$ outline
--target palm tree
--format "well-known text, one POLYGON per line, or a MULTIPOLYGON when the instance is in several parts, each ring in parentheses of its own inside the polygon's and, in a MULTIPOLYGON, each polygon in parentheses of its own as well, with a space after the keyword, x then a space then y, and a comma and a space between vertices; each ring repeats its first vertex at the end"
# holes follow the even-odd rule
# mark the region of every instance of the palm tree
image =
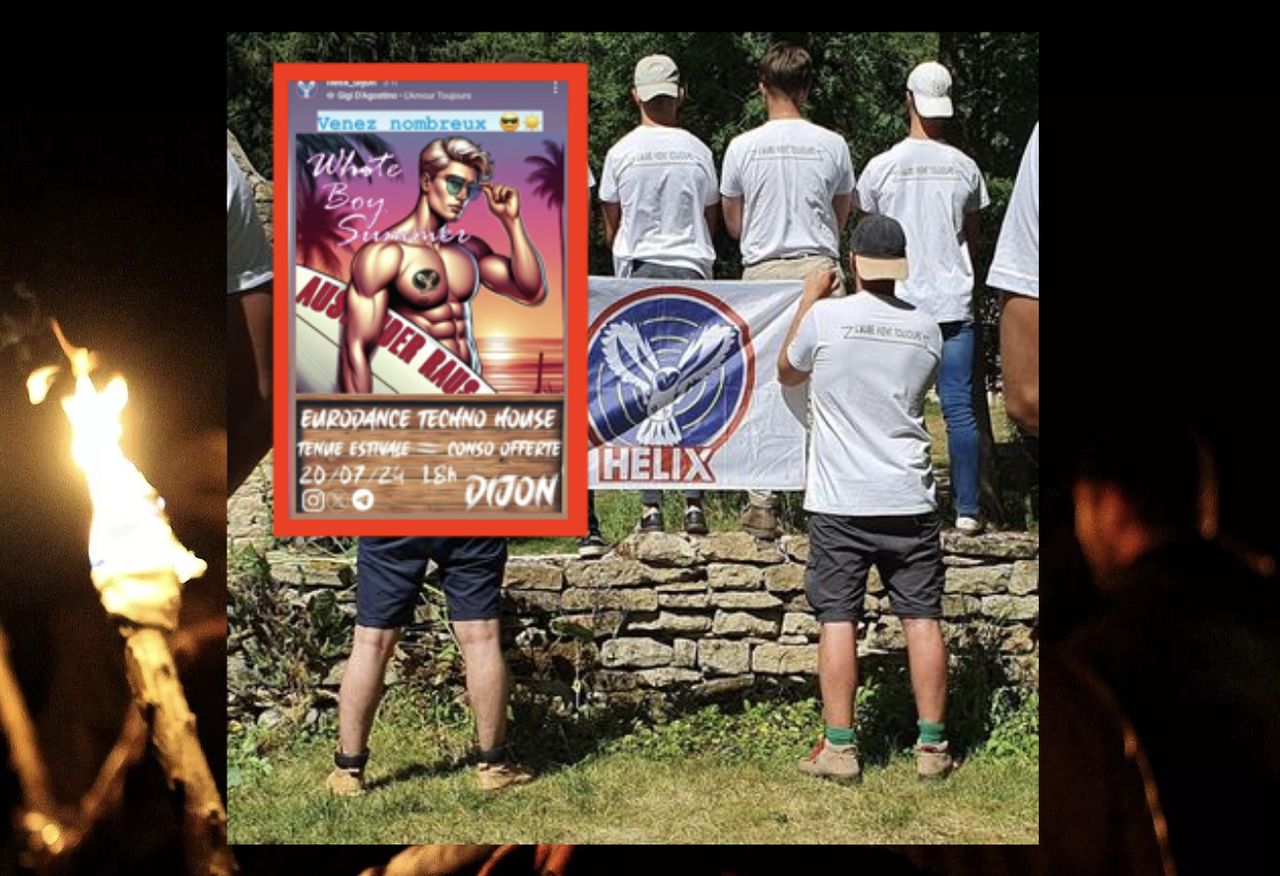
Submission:
POLYGON ((536 165, 536 169, 527 177, 527 181, 534 184, 533 193, 545 199, 549 206, 557 209, 562 266, 566 257, 564 246, 563 215, 565 172, 564 150, 562 145, 549 140, 543 140, 543 147, 549 157, 537 156, 527 156, 524 162, 536 165))
MULTIPOLYGON (((394 151, 387 141, 375 135, 339 135, 304 134, 296 136, 295 163, 300 184, 297 189, 297 211, 295 219, 297 250, 304 264, 322 267, 331 274, 337 275, 342 269, 342 260, 337 251, 343 236, 336 230, 336 223, 346 215, 348 211, 332 211, 325 208, 316 179, 306 166, 307 159, 318 153, 336 154, 340 151, 351 152, 355 166, 362 167, 366 164, 365 155, 375 156, 394 151)), ((366 182, 372 185, 372 178, 366 178, 366 182)))

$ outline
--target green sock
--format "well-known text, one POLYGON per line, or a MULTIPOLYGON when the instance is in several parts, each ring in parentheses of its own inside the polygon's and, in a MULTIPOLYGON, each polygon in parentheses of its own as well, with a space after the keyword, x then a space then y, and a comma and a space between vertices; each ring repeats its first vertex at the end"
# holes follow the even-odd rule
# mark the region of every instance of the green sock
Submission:
POLYGON ((856 745, 856 734, 854 728, 842 728, 834 727, 827 725, 825 731, 825 738, 832 746, 849 746, 856 745))
POLYGON ((934 723, 922 720, 917 721, 919 731, 918 744, 940 745, 946 741, 945 726, 944 722, 934 723))

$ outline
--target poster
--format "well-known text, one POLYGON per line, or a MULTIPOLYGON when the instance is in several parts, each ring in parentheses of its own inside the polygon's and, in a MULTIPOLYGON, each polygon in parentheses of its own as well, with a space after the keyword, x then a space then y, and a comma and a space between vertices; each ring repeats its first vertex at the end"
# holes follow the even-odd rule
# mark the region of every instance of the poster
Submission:
POLYGON ((282 535, 571 535, 585 530, 585 427, 582 370, 585 330, 586 217, 585 64, 419 65, 280 65, 276 67, 276 231, 276 334, 275 533, 282 535))

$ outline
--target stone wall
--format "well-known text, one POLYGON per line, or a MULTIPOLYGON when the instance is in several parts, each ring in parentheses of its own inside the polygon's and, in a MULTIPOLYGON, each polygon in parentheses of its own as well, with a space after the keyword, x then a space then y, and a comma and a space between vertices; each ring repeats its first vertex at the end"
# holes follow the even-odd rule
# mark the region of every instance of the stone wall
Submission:
MULTIPOLYGON (((743 533, 717 533, 699 538, 663 533, 630 536, 603 560, 585 561, 569 556, 513 557, 509 562, 503 596, 506 649, 519 684, 569 703, 662 700, 676 694, 706 697, 737 693, 763 683, 811 681, 816 670, 818 627, 803 592, 803 576, 809 541, 803 536, 787 536, 775 544, 760 542, 743 533)), ((1038 542, 1034 536, 1008 533, 971 537, 944 535, 946 574, 944 631, 953 654, 976 648, 1001 667, 1010 683, 1038 683, 1038 542)), ((354 570, 351 558, 302 555, 279 549, 266 555, 281 600, 304 604, 320 591, 332 591, 344 618, 354 616, 354 570)), ((872 570, 858 650, 862 658, 902 660, 904 645, 901 623, 888 612, 888 596, 872 570)), ((447 641, 439 603, 424 599, 397 652, 393 682, 447 641)), ((233 631, 232 669, 229 673, 233 712, 260 712, 270 698, 245 690, 236 677, 236 652, 245 641, 233 631)), ((319 699, 330 701, 342 674, 340 660, 314 671, 319 699)))

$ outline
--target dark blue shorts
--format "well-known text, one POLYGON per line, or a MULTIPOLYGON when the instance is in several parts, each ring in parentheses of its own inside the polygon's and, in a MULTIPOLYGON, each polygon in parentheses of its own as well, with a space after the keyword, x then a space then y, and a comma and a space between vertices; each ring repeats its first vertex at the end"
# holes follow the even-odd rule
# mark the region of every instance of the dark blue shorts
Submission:
POLYGON ((457 621, 497 619, 500 613, 500 592, 507 556, 506 540, 501 538, 371 537, 360 537, 358 546, 357 625, 385 629, 403 626, 411 622, 428 561, 433 560, 440 569, 450 620, 457 621))

